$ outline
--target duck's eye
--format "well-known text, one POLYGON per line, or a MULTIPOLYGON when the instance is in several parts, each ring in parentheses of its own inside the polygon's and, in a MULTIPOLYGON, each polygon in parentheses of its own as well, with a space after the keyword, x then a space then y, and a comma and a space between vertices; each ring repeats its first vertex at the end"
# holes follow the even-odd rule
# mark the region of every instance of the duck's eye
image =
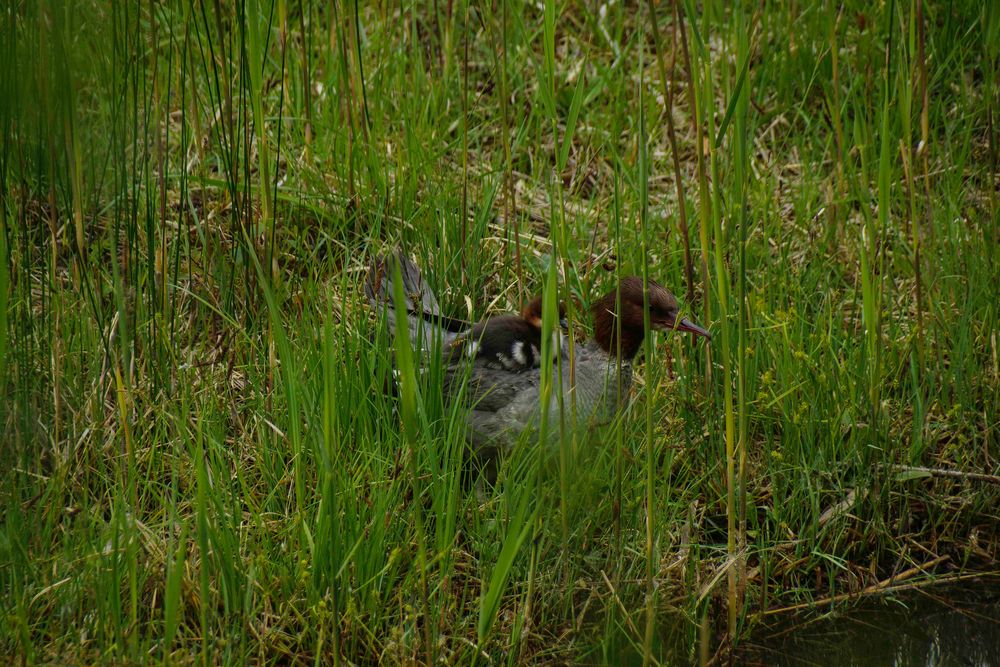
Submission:
POLYGON ((677 314, 676 310, 664 309, 659 311, 657 315, 657 319, 662 322, 673 322, 675 319, 677 314))

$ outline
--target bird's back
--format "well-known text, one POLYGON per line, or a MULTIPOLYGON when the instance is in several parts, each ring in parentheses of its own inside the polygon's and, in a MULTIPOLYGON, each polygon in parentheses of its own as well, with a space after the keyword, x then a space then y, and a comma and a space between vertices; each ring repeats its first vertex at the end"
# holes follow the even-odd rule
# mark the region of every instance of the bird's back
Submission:
MULTIPOLYGON (((478 450, 511 448, 524 430, 535 432, 540 426, 542 368, 519 373, 491 368, 482 363, 450 365, 447 377, 448 392, 455 394, 464 386, 465 397, 471 408, 468 419, 471 443, 478 450)), ((627 362, 620 364, 594 345, 577 347, 573 367, 565 357, 560 370, 559 365, 553 365, 553 390, 548 402, 549 441, 558 441, 560 424, 577 429, 609 420, 631 385, 631 367, 627 362), (559 394, 561 388, 564 419, 560 419, 559 394)))

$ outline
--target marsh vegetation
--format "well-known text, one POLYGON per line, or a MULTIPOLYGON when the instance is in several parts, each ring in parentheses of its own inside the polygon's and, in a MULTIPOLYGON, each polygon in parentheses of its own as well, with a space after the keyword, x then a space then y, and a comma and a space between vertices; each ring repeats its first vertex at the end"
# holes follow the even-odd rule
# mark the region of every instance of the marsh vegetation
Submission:
MULTIPOLYGON (((625 2, 191 0, 175 2, 9 1, 0 12, 0 611, 0 654, 32 663, 315 664, 707 662, 727 655, 767 617, 845 607, 858 598, 946 581, 995 582, 1000 552, 1000 356, 998 334, 1000 15, 997 3, 908 1, 827 3, 625 2), (711 346, 661 332, 641 352, 629 406, 615 421, 563 442, 553 458, 527 442, 503 461, 495 484, 476 494, 468 485, 461 407, 442 400, 440 372, 400 368, 418 381, 392 396, 391 333, 371 310, 359 287, 373 258, 398 246, 415 258, 449 316, 473 319, 517 307, 548 284, 569 304, 588 305, 622 275, 644 275, 672 288, 691 317, 713 332, 711 346)), ((572 326, 587 331, 587 310, 569 306, 572 326)))

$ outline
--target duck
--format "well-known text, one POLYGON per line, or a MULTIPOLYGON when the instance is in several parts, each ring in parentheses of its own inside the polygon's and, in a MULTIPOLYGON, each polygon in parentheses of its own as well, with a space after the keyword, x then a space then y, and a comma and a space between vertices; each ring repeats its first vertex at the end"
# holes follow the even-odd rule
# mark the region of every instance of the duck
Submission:
POLYGON ((378 258, 366 276, 365 291, 372 306, 384 315, 388 324, 394 327, 399 316, 407 319, 410 343, 426 354, 445 354, 443 389, 448 400, 462 400, 467 407, 466 438, 475 454, 487 458, 512 450, 524 433, 538 431, 543 410, 548 412, 548 423, 555 426, 545 435, 550 444, 559 440, 561 428, 587 429, 591 424, 608 422, 627 399, 632 380, 632 365, 648 333, 643 308, 648 302, 650 330, 686 332, 712 341, 710 332, 681 314, 679 303, 670 291, 655 281, 629 275, 591 305, 590 312, 593 322, 593 338, 576 348, 572 360, 562 349, 552 356, 563 366, 561 373, 553 373, 553 388, 546 406, 542 405, 542 379, 544 370, 530 345, 540 336, 541 299, 537 297, 523 307, 519 324, 513 324, 515 316, 498 316, 471 326, 443 316, 436 299, 414 263, 402 251, 389 258, 378 258), (405 313, 397 313, 393 301, 393 271, 389 271, 390 261, 397 262, 404 295, 405 313), (475 340, 480 340, 475 354, 455 355, 446 351, 475 340), (571 406, 573 418, 560 419, 560 405, 571 406), (517 344, 522 342, 523 359, 512 354, 517 344), (510 351, 505 360, 487 350, 510 351), (441 341, 441 345, 428 345, 427 341, 441 341))
MULTIPOLYGON (((540 294, 523 304, 519 314, 496 315, 485 319, 471 326, 467 332, 462 333, 451 342, 451 347, 480 362, 488 368, 518 373, 540 366, 541 360, 542 312, 543 299, 540 294)), ((560 333, 568 333, 564 303, 558 302, 560 333)))
MULTIPOLYGON (((401 270, 411 342, 414 347, 426 347, 441 341, 448 365, 457 362, 462 354, 489 368, 517 373, 538 366, 541 360, 542 312, 542 296, 538 295, 523 304, 519 314, 507 314, 493 315, 475 323, 469 323, 465 320, 443 316, 432 291, 426 286, 418 269, 405 255, 400 254, 396 258, 401 270), (419 297, 419 302, 414 302, 413 297, 419 297)), ((387 282, 389 267, 386 258, 379 258, 371 267, 365 281, 365 293, 372 306, 388 305, 388 324, 394 328, 396 316, 392 303, 391 281, 387 282)), ((559 326, 561 333, 568 333, 565 305, 559 301, 559 326)))

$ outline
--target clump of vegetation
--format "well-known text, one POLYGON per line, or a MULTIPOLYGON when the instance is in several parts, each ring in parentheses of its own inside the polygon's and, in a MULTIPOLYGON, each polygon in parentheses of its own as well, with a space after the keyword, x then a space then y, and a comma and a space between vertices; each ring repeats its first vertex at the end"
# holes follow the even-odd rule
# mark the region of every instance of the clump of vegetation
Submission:
MULTIPOLYGON (((12 2, 0 18, 0 419, 6 434, 0 447, 0 652, 25 662, 509 663, 706 660, 739 644, 766 615, 845 604, 861 595, 998 572, 1000 377, 997 328, 1000 14, 995 3, 858 2, 817 4, 469 2, 309 2, 67 3, 12 2), (569 304, 588 303, 622 274, 646 275, 670 287, 714 338, 710 347, 662 333, 646 346, 630 405, 616 422, 575 437, 551 463, 529 443, 504 461, 495 486, 478 495, 466 483, 461 407, 441 400, 441 373, 399 369, 417 380, 398 398, 383 391, 392 377, 391 334, 370 311, 359 286, 373 257, 399 245, 416 258, 449 315, 473 319, 516 306, 547 283, 569 304)), ((585 310, 570 305, 569 318, 586 328, 585 310)))

